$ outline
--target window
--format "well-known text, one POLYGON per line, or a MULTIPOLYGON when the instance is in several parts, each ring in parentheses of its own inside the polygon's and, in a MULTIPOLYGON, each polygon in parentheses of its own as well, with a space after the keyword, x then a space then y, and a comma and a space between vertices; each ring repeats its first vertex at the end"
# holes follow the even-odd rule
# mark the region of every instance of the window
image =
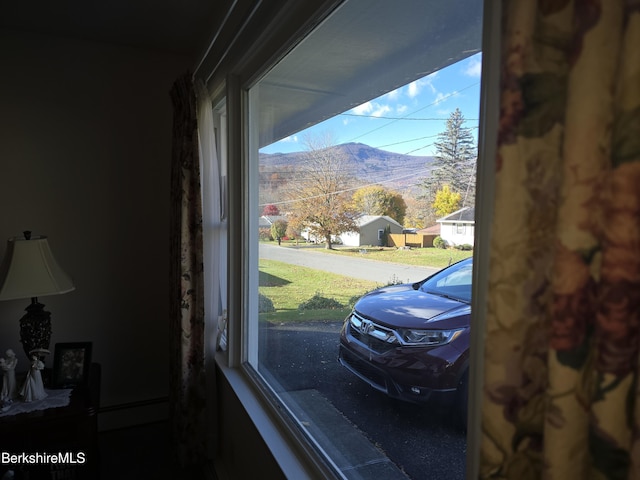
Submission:
MULTIPOLYGON (((324 307, 321 318, 299 306, 314 299, 329 305, 332 298, 345 307, 351 300, 348 290, 324 273, 315 283, 322 289, 309 298, 300 298, 273 312, 275 292, 309 277, 308 270, 274 258, 267 252, 322 248, 322 242, 340 242, 331 235, 315 235, 320 245, 308 245, 301 232, 290 229, 284 236, 300 243, 280 248, 267 242, 260 243, 258 221, 264 208, 271 204, 287 215, 294 197, 284 191, 294 178, 311 174, 298 159, 287 165, 291 152, 273 150, 288 140, 292 142, 337 116, 347 123, 354 107, 369 111, 369 118, 383 118, 392 124, 401 123, 401 117, 375 110, 374 100, 398 89, 433 88, 432 79, 426 76, 479 53, 480 46, 481 4, 470 0, 454 6, 419 0, 409 0, 399 8, 397 3, 350 0, 345 2, 323 23, 247 89, 248 117, 244 192, 247 235, 250 241, 242 256, 246 278, 239 358, 255 375, 260 386, 290 417, 295 427, 325 456, 338 476, 364 475, 356 465, 342 463, 351 453, 344 451, 343 438, 334 431, 336 419, 344 418, 344 397, 362 386, 344 372, 335 377, 323 376, 329 367, 336 364, 338 334, 345 314, 339 309, 324 307), (346 378, 351 389, 328 393, 323 388, 346 378), (269 169, 276 161, 282 162, 280 170, 269 169)), ((319 210, 330 195, 300 195, 305 190, 298 190, 299 197, 319 210)), ((398 172, 388 172, 373 179, 376 184, 398 172)), ((358 428, 352 429, 360 441, 367 437, 358 428)), ((378 464, 397 468, 398 459, 378 464)), ((361 294, 376 285, 362 283, 361 294)), ((368 473, 371 479, 380 477, 380 470, 368 473)), ((384 236, 384 230, 378 230, 378 241, 384 236)), ((354 136, 351 143, 362 143, 354 136)), ((326 144, 316 149, 322 152, 326 144)), ((410 175, 415 175, 415 164, 410 175)))
POLYGON ((465 228, 467 226, 463 223, 457 223, 456 226, 456 233, 462 235, 466 234, 465 233, 465 228))

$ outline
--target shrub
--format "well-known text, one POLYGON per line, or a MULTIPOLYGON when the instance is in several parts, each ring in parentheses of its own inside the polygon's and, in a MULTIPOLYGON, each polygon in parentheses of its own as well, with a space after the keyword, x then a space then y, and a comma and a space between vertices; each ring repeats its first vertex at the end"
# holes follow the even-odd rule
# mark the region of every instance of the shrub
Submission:
POLYGON ((355 304, 363 295, 353 295, 348 301, 348 306, 351 308, 353 308, 355 304))
POLYGON ((264 227, 260 228, 259 229, 259 240, 266 241, 273 241, 273 236, 272 238, 270 228, 264 227))
POLYGON ((469 244, 460 244, 462 245, 457 245, 455 248, 462 251, 469 251, 473 250, 473 246, 469 244))
POLYGON ((270 228, 270 232, 272 239, 275 239, 284 237, 286 233, 287 227, 287 221, 280 219, 275 221, 274 221, 270 228))
POLYGON ((387 282, 385 285, 386 286, 400 285, 399 284, 409 283, 409 280, 406 281, 406 282, 401 279, 394 274, 387 282))
POLYGON ((302 303, 298 306, 298 310, 307 310, 330 309, 340 309, 344 307, 344 306, 334 299, 321 296, 320 293, 316 293, 312 298, 302 303))
POLYGON ((260 293, 259 294, 259 313, 265 313, 274 312, 275 308, 271 299, 264 295, 260 293))
POLYGON ((443 240, 441 236, 436 236, 433 241, 433 246, 436 248, 446 249, 446 244, 445 240, 443 240))

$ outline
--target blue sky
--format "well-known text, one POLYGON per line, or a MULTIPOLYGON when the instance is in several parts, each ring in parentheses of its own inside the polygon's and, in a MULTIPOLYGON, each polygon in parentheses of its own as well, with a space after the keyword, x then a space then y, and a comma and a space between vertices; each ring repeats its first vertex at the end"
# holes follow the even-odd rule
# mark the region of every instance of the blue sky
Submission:
POLYGON ((261 149, 265 153, 287 153, 303 150, 301 139, 304 132, 330 132, 339 144, 351 142, 357 142, 392 152, 413 155, 434 155, 433 144, 438 134, 445 130, 447 117, 458 107, 466 119, 465 126, 472 129, 475 137, 477 133, 479 110, 481 62, 481 52, 464 60, 370 101, 312 127, 261 149))

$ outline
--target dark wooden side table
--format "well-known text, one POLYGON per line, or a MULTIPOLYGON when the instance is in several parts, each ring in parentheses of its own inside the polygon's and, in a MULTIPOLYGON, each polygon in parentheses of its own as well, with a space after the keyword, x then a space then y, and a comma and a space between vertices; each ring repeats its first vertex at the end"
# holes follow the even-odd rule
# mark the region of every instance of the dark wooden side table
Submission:
POLYGON ((44 455, 55 455, 69 461, 64 463, 36 463, 24 462, 12 465, 0 462, 0 479, 7 470, 14 470, 15 480, 56 480, 60 479, 89 480, 99 479, 99 454, 97 430, 97 414, 99 409, 101 368, 99 364, 92 362, 87 386, 73 388, 68 406, 0 417, 0 455, 15 454, 33 455, 32 459, 52 458, 44 455))

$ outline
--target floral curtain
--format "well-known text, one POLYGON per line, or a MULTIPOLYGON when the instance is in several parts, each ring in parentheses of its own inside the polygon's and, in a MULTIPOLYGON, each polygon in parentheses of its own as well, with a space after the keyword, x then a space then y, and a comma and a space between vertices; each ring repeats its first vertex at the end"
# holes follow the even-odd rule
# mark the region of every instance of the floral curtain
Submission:
POLYGON ((640 311, 640 2, 636 0, 521 0, 503 3, 500 119, 496 171, 496 192, 491 244, 485 354, 480 477, 484 478, 615 479, 640 479, 639 315, 640 311))
POLYGON ((196 98, 192 76, 187 74, 177 80, 170 92, 174 110, 171 180, 171 276, 172 284, 170 312, 170 417, 172 425, 172 446, 183 468, 196 468, 205 462, 205 435, 206 423, 204 359, 204 332, 205 328, 204 311, 202 212, 198 142, 196 98))

